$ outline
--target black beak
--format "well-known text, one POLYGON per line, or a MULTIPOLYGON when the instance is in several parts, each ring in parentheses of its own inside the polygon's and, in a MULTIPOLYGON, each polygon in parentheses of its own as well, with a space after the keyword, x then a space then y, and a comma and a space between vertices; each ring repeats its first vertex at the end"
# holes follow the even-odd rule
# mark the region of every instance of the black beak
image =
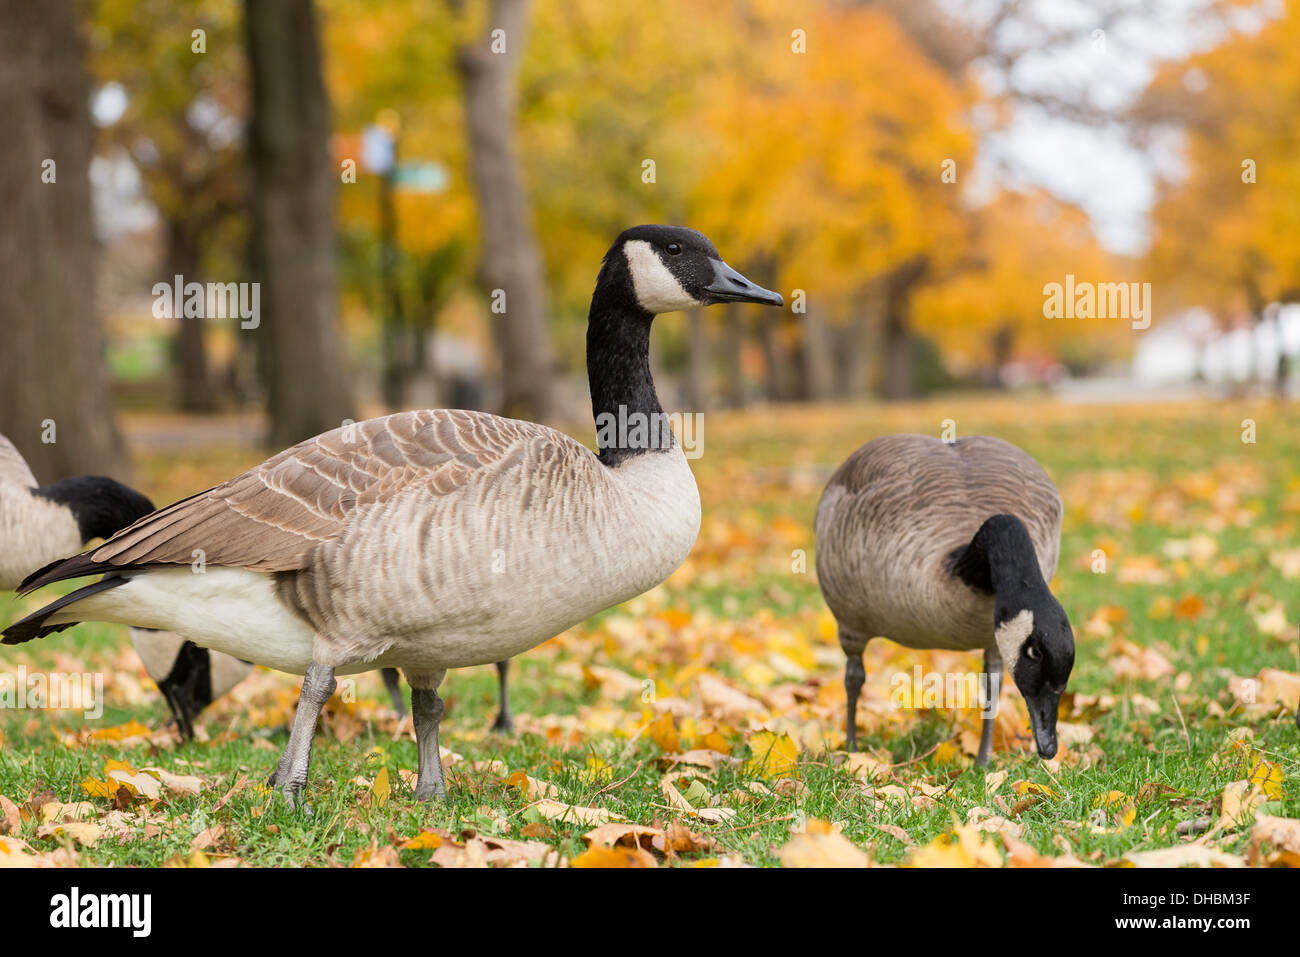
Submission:
POLYGON ((751 282, 723 261, 714 259, 712 263, 715 273, 713 281, 704 289, 717 302, 749 302, 767 305, 782 306, 784 301, 781 295, 751 282))
POLYGON ((1026 700, 1037 747, 1040 756, 1045 759, 1053 758, 1058 751, 1057 728, 1057 718, 1061 692, 1052 692, 1048 691, 1040 695, 1026 696, 1026 700))

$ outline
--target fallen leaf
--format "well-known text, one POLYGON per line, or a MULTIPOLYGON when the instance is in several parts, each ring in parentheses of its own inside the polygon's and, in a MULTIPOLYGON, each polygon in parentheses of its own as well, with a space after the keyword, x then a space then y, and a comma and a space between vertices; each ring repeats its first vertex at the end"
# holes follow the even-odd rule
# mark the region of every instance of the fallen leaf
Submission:
POLYGON ((658 865, 653 855, 640 848, 593 846, 570 861, 570 866, 574 868, 654 868, 658 865))
POLYGON ((623 816, 604 808, 597 808, 576 806, 555 800, 543 798, 529 805, 528 809, 549 820, 574 823, 592 827, 612 821, 625 821, 623 816))
POLYGON ((929 845, 910 849, 904 866, 920 868, 936 867, 947 868, 1003 867, 1003 859, 995 844, 972 825, 964 825, 954 822, 953 831, 935 838, 929 845))
POLYGON ((607 848, 624 847, 639 847, 645 850, 665 850, 667 846, 666 835, 661 829, 626 823, 611 822, 602 825, 584 834, 581 838, 588 847, 603 847, 607 848))
POLYGON ((815 818, 808 818, 805 831, 794 834, 776 853, 784 866, 795 868, 864 868, 872 865, 869 856, 841 834, 831 828, 828 822, 815 818))
POLYGON ((752 735, 748 741, 753 756, 746 766, 746 772, 757 777, 775 778, 797 776, 797 747, 793 739, 787 734, 778 735, 772 732, 762 731, 752 735))
POLYGON ((386 766, 381 766, 375 776, 370 789, 372 801, 371 807, 382 808, 388 801, 390 794, 390 780, 388 771, 386 766))
POLYGON ((1135 868, 1173 868, 1190 866, 1199 867, 1245 867, 1244 858, 1196 843, 1190 843, 1168 848, 1128 853, 1121 859, 1135 868))

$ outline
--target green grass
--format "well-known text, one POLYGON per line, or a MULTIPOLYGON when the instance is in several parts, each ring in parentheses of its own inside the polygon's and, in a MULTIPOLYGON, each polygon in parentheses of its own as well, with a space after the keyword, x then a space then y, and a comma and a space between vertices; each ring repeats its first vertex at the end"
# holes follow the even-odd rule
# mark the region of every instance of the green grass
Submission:
MULTIPOLYGON (((1230 677, 1252 677, 1265 667, 1297 672, 1297 586, 1269 556, 1300 548, 1300 441, 1291 407, 1270 402, 1071 408, 1045 403, 961 398, 897 407, 782 409, 709 419, 704 458, 695 463, 705 514, 701 542, 687 567, 654 595, 594 619, 514 662, 510 695, 522 729, 511 738, 487 733, 496 707, 495 671, 485 666, 451 674, 441 692, 448 703, 441 742, 467 760, 449 771, 447 804, 417 805, 397 772, 416 768, 410 734, 396 741, 377 677, 359 678, 360 699, 347 722, 326 721, 317 737, 306 815, 255 784, 265 781, 287 736, 290 684, 262 677, 247 701, 221 701, 204 716, 209 742, 70 745, 64 736, 136 719, 158 730, 167 716, 157 693, 133 701, 132 687, 151 688, 138 673, 107 689, 108 705, 99 722, 46 712, 0 711, 0 793, 19 804, 48 789, 60 802, 86 799, 80 784, 111 758, 202 777, 208 785, 199 797, 168 797, 150 810, 160 832, 78 849, 81 863, 150 866, 187 857, 195 834, 221 823, 226 837, 208 854, 263 866, 348 864, 370 845, 397 845, 424 829, 543 840, 570 858, 582 852, 587 825, 538 819, 500 775, 465 767, 493 760, 555 785, 565 803, 600 806, 645 826, 675 819, 659 785, 670 764, 658 745, 638 731, 657 713, 634 693, 610 691, 581 676, 584 665, 612 667, 687 702, 681 733, 694 744, 716 729, 729 753, 706 788, 736 815, 724 824, 687 823, 715 847, 671 862, 728 857, 768 866, 804 818, 828 820, 879 863, 903 862, 909 845, 881 827, 902 828, 916 845, 929 844, 978 806, 1019 823, 1024 841, 1042 853, 1112 864, 1128 852, 1176 846, 1178 824, 1217 813, 1224 787, 1251 771, 1227 754, 1234 729, 1249 729, 1253 753, 1275 763, 1286 777, 1268 812, 1300 819, 1300 736, 1291 713, 1244 709, 1227 690, 1230 677), (842 667, 812 573, 812 514, 828 471, 868 438, 891 431, 938 432, 943 418, 956 418, 959 434, 996 433, 1039 457, 1062 489, 1067 507, 1056 590, 1075 627, 1078 650, 1071 692, 1111 697, 1109 709, 1083 709, 1065 719, 1093 729, 1088 759, 1049 767, 1025 751, 998 751, 989 770, 1008 772, 996 795, 966 756, 923 755, 957 733, 966 715, 935 710, 861 728, 861 746, 896 763, 896 781, 947 789, 928 806, 877 800, 842 765, 842 667), (698 703, 694 681, 704 671, 760 698, 786 684, 806 687, 812 699, 762 716, 779 731, 814 727, 831 751, 804 744, 798 759, 799 791, 734 799, 749 780, 750 730, 743 721, 723 719, 698 703), (1174 672, 1148 681, 1119 677, 1111 667, 1112 643, 1118 638, 1161 651, 1174 672), (1135 799, 1136 821, 1124 830, 1096 815, 1095 804, 1113 790, 1135 799), (790 676, 773 673, 774 643, 786 636, 811 658, 790 676), (1205 561, 1171 559, 1166 543, 1205 535, 1217 548, 1205 561), (1281 635, 1264 634, 1255 616, 1280 601, 1291 624, 1281 635), (1151 561, 1168 579, 1154 584, 1121 581, 1121 571, 1151 561), (393 782, 388 803, 372 808, 368 786, 382 764, 393 782), (1109 638, 1084 626, 1106 606, 1124 611, 1109 638), (1010 789, 1020 780, 1042 784, 1056 796, 1026 803, 1010 789), (1198 615, 1174 614, 1169 608, 1191 596, 1205 605, 1198 615), (1108 549, 1106 573, 1093 573, 1088 560, 1097 547, 1108 549), (1258 443, 1241 443, 1241 419, 1256 419, 1258 443), (793 551, 807 552, 808 573, 791 571, 793 551), (242 775, 250 784, 217 805, 242 775)), ((2 654, 3 667, 115 669, 125 637, 121 628, 88 625, 2 654)), ((933 660, 873 641, 867 668, 901 669, 933 660)), ((1216 848, 1246 854, 1249 824, 1213 836, 1216 848)), ((16 834, 41 853, 56 849, 59 838, 37 838, 34 819, 16 834)), ((36 602, 3 596, 0 617, 9 621, 36 602)), ((429 850, 400 850, 401 864, 425 865, 429 850)), ((167 471, 146 460, 147 475, 167 471)))

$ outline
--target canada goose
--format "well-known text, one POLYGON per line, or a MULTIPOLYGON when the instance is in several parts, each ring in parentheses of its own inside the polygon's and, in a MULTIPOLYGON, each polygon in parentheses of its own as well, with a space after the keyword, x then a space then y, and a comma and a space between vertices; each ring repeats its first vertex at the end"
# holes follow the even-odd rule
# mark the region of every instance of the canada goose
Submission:
MULTIPOLYGON (((1074 640, 1068 618, 1048 587, 1058 561, 1062 505, 1059 493, 1040 465, 1023 451, 997 438, 977 436, 946 442, 921 435, 892 435, 873 440, 851 455, 831 477, 816 512, 816 566, 820 588, 837 622, 840 643, 846 653, 847 749, 856 750, 855 708, 865 678, 862 653, 872 636, 886 637, 911 648, 984 649, 983 693, 995 709, 1004 666, 1027 701, 1038 752, 1048 759, 1057 753, 1057 709, 1074 662, 1074 640)), ((988 763, 992 747, 993 717, 985 712, 977 763, 988 763)))
POLYGON ((658 585, 684 561, 699 534, 700 502, 694 478, 657 399, 649 362, 649 333, 654 315, 728 300, 782 305, 782 296, 751 283, 724 263, 704 235, 682 227, 643 226, 624 231, 605 255, 588 312, 587 365, 599 455, 556 429, 463 409, 404 412, 344 426, 298 444, 224 484, 155 512, 99 546, 26 579, 24 592, 65 579, 104 573, 106 577, 59 599, 4 630, 5 643, 25 642, 73 621, 90 619, 183 630, 202 645, 305 677, 291 735, 271 780, 292 802, 307 780, 314 727, 339 675, 388 666, 401 668, 410 686, 418 756, 416 799, 445 796, 437 737, 444 704, 436 693, 447 669, 503 661, 608 608, 658 585), (205 551, 206 571, 195 575, 189 566, 195 548, 205 551))
MULTIPOLYGON (((90 540, 107 537, 155 510, 151 502, 141 493, 105 476, 83 476, 66 479, 40 487, 25 460, 7 437, 0 436, 0 586, 4 590, 16 590, 24 578, 51 563, 77 553, 90 540)), ((131 627, 128 632, 149 676, 155 681, 171 710, 183 739, 193 738, 192 720, 204 707, 238 683, 253 668, 250 663, 202 648, 171 632, 131 627)))

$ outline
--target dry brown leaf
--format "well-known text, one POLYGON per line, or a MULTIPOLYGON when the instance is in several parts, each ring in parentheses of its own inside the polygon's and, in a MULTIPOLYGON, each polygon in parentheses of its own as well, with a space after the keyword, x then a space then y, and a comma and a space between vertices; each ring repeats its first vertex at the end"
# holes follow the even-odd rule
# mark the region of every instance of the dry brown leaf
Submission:
POLYGON ((766 714, 767 708, 762 702, 745 694, 712 675, 702 674, 696 678, 696 686, 705 710, 713 714, 734 720, 742 720, 753 714, 766 714))
POLYGON ((208 849, 217 844, 225 835, 224 826, 217 824, 202 831, 191 841, 190 848, 191 852, 208 849))
POLYGON ((583 835, 582 839, 588 847, 640 847, 645 850, 658 850, 663 853, 667 846, 666 834, 661 829, 626 823, 611 822, 600 826, 583 835))
POLYGON ((1252 863, 1259 863, 1263 844, 1268 844, 1272 852, 1267 861, 1270 865, 1284 864, 1293 867, 1300 866, 1300 820, 1279 817, 1266 814, 1258 814, 1252 831, 1250 853, 1252 863))
POLYGON ((604 808, 580 807, 544 797, 528 806, 534 809, 544 818, 567 823, 575 823, 593 827, 613 821, 625 821, 623 816, 604 808))
POLYGON ((1122 860, 1135 867, 1144 868, 1173 868, 1189 866, 1202 867, 1242 867, 1246 865, 1242 858, 1198 843, 1191 843, 1168 848, 1147 851, 1131 852, 1123 856, 1122 860))
POLYGON ((390 845, 379 845, 373 840, 369 847, 359 848, 356 852, 350 867, 355 868, 399 868, 403 866, 400 862, 397 848, 390 845))

